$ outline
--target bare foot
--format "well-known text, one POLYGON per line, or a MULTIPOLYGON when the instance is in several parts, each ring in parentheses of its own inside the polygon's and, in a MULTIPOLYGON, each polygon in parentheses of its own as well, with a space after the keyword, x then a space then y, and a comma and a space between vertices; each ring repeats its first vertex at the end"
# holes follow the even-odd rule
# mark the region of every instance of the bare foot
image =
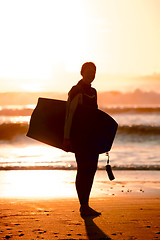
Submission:
POLYGON ((93 216, 97 216, 101 215, 101 213, 96 211, 88 206, 89 205, 84 205, 86 206, 82 206, 81 205, 80 210, 81 217, 93 216))

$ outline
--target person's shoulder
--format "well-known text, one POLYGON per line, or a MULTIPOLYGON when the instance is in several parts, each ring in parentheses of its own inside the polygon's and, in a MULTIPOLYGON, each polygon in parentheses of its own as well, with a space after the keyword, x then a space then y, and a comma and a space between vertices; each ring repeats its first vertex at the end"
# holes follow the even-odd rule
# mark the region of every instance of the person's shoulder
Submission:
POLYGON ((97 94, 97 90, 95 88, 91 87, 92 91, 96 96, 97 94))
POLYGON ((74 85, 69 92, 68 95, 70 98, 71 101, 77 94, 81 93, 81 89, 79 85, 77 84, 78 85, 74 85))

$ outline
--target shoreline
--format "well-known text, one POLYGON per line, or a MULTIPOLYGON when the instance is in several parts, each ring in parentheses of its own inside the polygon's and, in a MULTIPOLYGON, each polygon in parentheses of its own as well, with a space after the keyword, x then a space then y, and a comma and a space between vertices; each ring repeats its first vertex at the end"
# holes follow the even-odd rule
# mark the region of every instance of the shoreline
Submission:
POLYGON ((79 213, 79 204, 76 198, 65 199, 60 198, 54 199, 0 199, 0 217, 1 221, 0 236, 1 239, 24 239, 28 240, 35 239, 44 239, 48 240, 53 239, 115 239, 137 239, 142 240, 159 239, 160 235, 160 229, 159 225, 160 217, 158 213, 160 206, 160 198, 147 196, 148 197, 126 196, 117 196, 119 197, 91 198, 90 203, 91 207, 102 213, 101 217, 93 218, 91 217, 83 219, 79 213))
MULTIPOLYGON (((75 186, 76 170, 69 171, 67 170, 56 170, 52 171, 44 170, 25 170, 20 171, 14 170, 16 171, 0 171, 0 199, 5 198, 10 198, 25 199, 39 198, 56 199, 61 198, 65 199, 77 197, 75 186)), ((96 197, 101 197, 99 198, 114 196, 112 197, 127 196, 133 196, 144 197, 149 196, 156 197, 160 197, 160 186, 159 171, 138 171, 114 170, 115 180, 110 181, 106 172, 107 171, 97 171, 95 177, 91 193, 91 198, 96 197)))
MULTIPOLYGON (((5 167, 0 167, 0 171, 4 171, 25 170, 64 170, 68 171, 75 170, 78 168, 76 167, 71 167, 73 168, 67 167, 63 167, 47 166, 7 166, 5 167)), ((112 166, 112 170, 120 171, 124 170, 129 171, 160 171, 160 166, 132 166, 130 167, 112 166)), ((99 171, 104 171, 105 169, 105 167, 100 167, 96 170, 99 171)))

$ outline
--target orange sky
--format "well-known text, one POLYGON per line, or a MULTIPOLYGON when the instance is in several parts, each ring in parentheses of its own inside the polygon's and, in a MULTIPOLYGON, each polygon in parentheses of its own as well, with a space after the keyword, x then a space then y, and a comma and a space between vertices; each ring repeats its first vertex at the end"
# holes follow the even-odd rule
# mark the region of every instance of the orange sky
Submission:
POLYGON ((88 61, 94 61, 97 66, 97 75, 94 85, 98 91, 114 90, 120 90, 124 91, 139 87, 148 90, 155 90, 160 91, 160 0, 66 0, 10 0, 0 1, 0 82, 1 86, 0 91, 61 91, 65 92, 80 79, 79 71, 83 62, 88 61))

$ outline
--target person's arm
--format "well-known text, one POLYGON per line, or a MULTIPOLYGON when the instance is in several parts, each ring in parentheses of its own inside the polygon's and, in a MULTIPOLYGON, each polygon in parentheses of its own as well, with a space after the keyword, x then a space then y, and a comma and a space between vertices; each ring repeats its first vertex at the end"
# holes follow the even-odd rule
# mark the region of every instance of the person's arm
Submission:
POLYGON ((72 100, 71 102, 70 97, 68 98, 67 105, 66 116, 65 120, 64 133, 64 139, 63 146, 64 150, 69 151, 70 145, 71 147, 70 139, 70 135, 72 123, 73 117, 75 112, 78 105, 78 104, 82 104, 82 94, 77 94, 72 100))

